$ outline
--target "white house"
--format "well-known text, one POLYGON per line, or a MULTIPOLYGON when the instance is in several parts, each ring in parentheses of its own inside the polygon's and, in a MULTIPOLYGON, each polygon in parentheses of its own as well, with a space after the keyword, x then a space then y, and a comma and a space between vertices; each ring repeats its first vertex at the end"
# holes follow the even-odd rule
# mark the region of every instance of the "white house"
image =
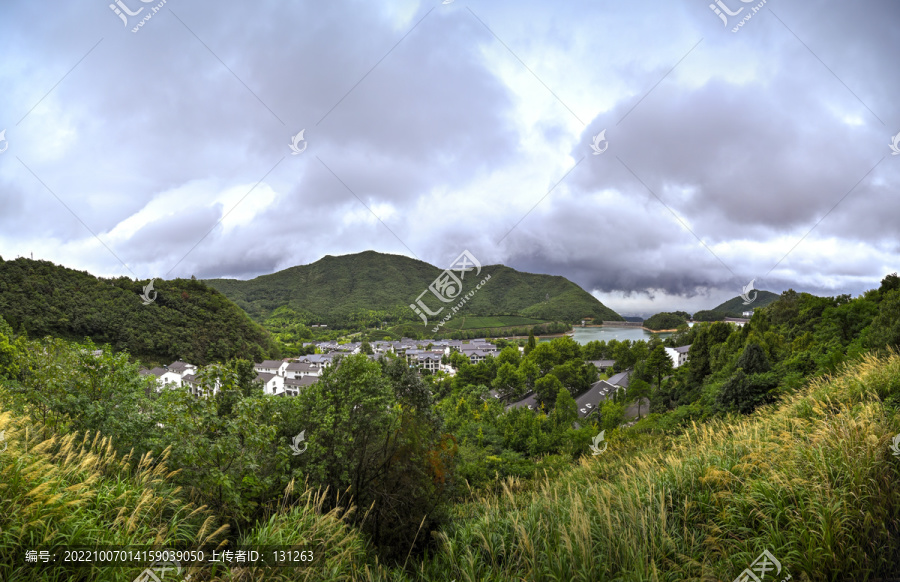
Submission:
POLYGON ((286 366, 284 374, 286 379, 297 379, 308 376, 319 376, 321 372, 321 368, 316 365, 306 362, 291 362, 286 366))
POLYGON ((673 368, 678 368, 689 360, 689 353, 690 345, 673 348, 668 347, 664 348, 667 354, 673 362, 673 368))
POLYGON ((259 373, 272 374, 284 376, 284 371, 287 367, 289 363, 285 361, 271 360, 266 360, 261 363, 254 364, 254 369, 259 373))
POLYGON ((173 388, 174 387, 179 387, 183 385, 183 378, 186 376, 193 376, 198 370, 197 366, 180 361, 176 361, 168 366, 161 368, 158 367, 148 371, 148 374, 156 376, 159 390, 165 387, 173 388))
POLYGON ((748 324, 750 320, 746 318, 730 318, 726 317, 723 322, 735 324, 739 327, 743 327, 743 325, 748 324))
POLYGON ((285 377, 270 373, 262 373, 261 371, 255 379, 263 384, 263 393, 269 395, 277 395, 285 391, 285 377))

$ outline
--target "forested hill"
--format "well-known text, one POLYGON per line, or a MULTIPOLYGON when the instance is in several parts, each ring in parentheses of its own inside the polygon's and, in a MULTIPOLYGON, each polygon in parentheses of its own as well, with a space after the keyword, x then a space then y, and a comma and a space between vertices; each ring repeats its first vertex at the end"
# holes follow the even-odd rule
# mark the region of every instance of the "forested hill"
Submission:
POLYGON ((157 294, 154 303, 144 306, 140 294, 149 281, 133 281, 127 278, 105 279, 43 261, 22 258, 4 262, 0 256, 0 314, 16 332, 25 331, 32 339, 48 335, 79 341, 88 337, 97 344, 109 344, 116 350, 125 350, 146 363, 169 363, 179 358, 198 365, 238 357, 260 361, 264 358, 279 356, 274 342, 265 331, 222 294, 199 281, 179 279, 153 282, 157 294))
POLYGON ((733 298, 710 310, 697 311, 693 316, 694 321, 715 321, 720 320, 725 317, 733 317, 737 318, 742 317, 743 312, 767 306, 778 299, 781 295, 765 290, 760 290, 756 291, 751 291, 751 296, 757 294, 753 302, 748 305, 744 305, 744 300, 739 296, 733 298))
MULTIPOLYGON (((337 327, 351 322, 372 325, 385 321, 420 321, 409 306, 444 270, 421 261, 402 256, 367 251, 357 254, 325 257, 309 265, 298 266, 250 280, 215 279, 206 281, 227 296, 260 322, 279 307, 288 306, 310 323, 322 323, 337 327)), ((477 279, 473 270, 464 280, 463 293, 467 293, 489 274, 492 278, 465 304, 466 315, 516 315, 574 323, 588 316, 598 320, 623 320, 620 316, 577 285, 563 277, 525 273, 500 265, 483 266, 477 279)), ((439 301, 428 292, 423 299, 433 310, 439 306, 439 301)))

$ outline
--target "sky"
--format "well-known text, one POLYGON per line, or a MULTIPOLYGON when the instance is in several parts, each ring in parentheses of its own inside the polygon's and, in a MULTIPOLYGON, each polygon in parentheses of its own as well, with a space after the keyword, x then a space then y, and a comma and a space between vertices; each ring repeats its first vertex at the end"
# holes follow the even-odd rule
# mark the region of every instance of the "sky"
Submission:
POLYGON ((521 271, 566 276, 622 315, 707 309, 739 294, 752 279, 756 289, 858 295, 900 268, 900 154, 900 103, 900 4, 895 0, 788 2, 781 0, 649 0, 642 2, 493 0, 363 1, 222 3, 208 0, 77 0, 61 6, 13 0, 0 5, 0 254, 41 259, 106 277, 247 279, 331 256, 371 250, 414 257, 445 269, 465 249, 483 264, 504 264, 521 271))

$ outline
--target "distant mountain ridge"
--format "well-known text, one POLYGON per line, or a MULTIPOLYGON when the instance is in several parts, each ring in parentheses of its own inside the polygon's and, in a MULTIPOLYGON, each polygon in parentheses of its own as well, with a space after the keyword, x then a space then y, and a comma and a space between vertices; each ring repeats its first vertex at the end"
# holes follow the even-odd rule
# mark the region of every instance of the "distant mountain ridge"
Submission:
MULTIPOLYGON (((443 269, 422 261, 403 256, 367 251, 361 253, 338 256, 327 255, 314 263, 293 267, 246 281, 230 279, 210 279, 205 281, 246 311, 255 321, 262 322, 277 309, 287 306, 310 323, 341 325, 351 320, 371 323, 383 318, 395 321, 421 322, 409 306, 442 273, 443 269)), ((514 315, 573 323, 590 316, 597 320, 624 320, 620 316, 579 286, 563 277, 519 272, 503 265, 484 265, 478 275, 473 269, 463 281, 463 294, 473 290, 476 284, 490 274, 491 279, 466 302, 464 310, 466 316, 514 315)), ((457 303, 440 303, 429 291, 422 299, 433 308, 457 303)))
POLYGON ((744 311, 751 311, 756 308, 767 306, 778 299, 781 295, 765 290, 753 290, 750 295, 756 294, 755 299, 749 304, 745 304, 743 298, 740 296, 735 297, 710 310, 703 310, 696 313, 693 316, 694 321, 713 321, 720 320, 725 317, 741 318, 744 311))

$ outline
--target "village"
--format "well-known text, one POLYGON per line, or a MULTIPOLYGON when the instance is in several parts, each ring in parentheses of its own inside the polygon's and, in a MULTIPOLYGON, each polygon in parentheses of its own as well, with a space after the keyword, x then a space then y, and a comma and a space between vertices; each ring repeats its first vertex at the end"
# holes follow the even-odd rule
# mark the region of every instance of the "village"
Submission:
MULTIPOLYGON (((255 379, 261 385, 264 394, 272 396, 297 396, 304 388, 316 383, 326 367, 338 357, 363 353, 364 342, 337 343, 333 341, 309 342, 306 346, 314 346, 317 353, 279 360, 267 360, 253 365, 257 375, 255 379)), ((498 347, 484 338, 466 340, 417 340, 403 338, 398 341, 376 341, 369 344, 372 352, 366 356, 373 361, 388 354, 406 359, 409 366, 431 374, 442 373, 453 376, 457 371, 449 362, 449 356, 453 351, 463 354, 473 366, 499 353, 498 347)), ((589 389, 575 398, 579 418, 585 418, 598 411, 602 402, 616 394, 627 390, 633 369, 629 369, 593 383, 589 389)), ((167 366, 141 370, 142 374, 157 377, 157 391, 167 388, 187 387, 194 396, 202 395, 204 390, 197 376, 200 367, 178 360, 167 366)), ((690 345, 665 349, 675 369, 687 362, 690 345)), ((507 410, 523 407, 538 411, 540 407, 535 393, 531 390, 519 400, 506 405, 507 410)), ((602 375, 612 372, 615 360, 589 360, 602 375)), ((487 397, 502 398, 496 390, 490 390, 487 397)))

